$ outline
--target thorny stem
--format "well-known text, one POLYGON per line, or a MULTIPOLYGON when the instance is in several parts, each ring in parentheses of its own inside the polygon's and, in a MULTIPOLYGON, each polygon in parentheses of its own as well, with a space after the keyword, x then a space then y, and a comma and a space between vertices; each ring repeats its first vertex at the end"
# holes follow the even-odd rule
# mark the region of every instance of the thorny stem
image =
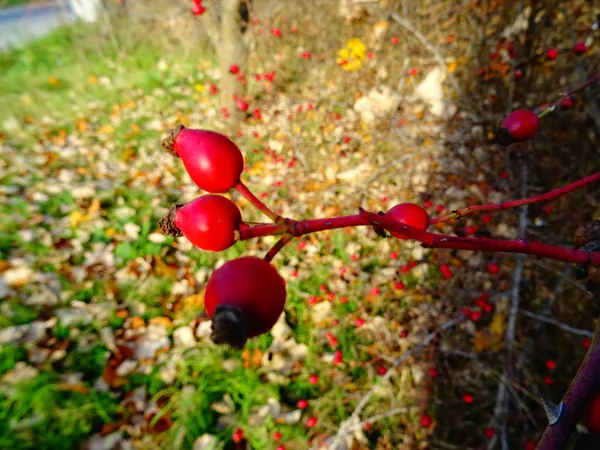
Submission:
POLYGON ((493 211, 497 211, 539 202, 548 201, 558 197, 582 188, 600 180, 600 172, 599 172, 567 185, 546 193, 518 200, 508 201, 496 204, 476 205, 454 211, 450 214, 430 221, 431 224, 439 223, 453 219, 458 219, 474 212, 493 211))
POLYGON ((600 267, 600 252, 590 252, 545 244, 524 239, 508 240, 462 237, 432 233, 418 229, 396 221, 388 217, 362 210, 360 214, 330 218, 295 221, 286 218, 286 225, 277 225, 265 224, 240 230, 240 241, 270 235, 278 235, 288 233, 295 237, 315 232, 349 227, 366 226, 372 226, 382 228, 390 232, 401 233, 411 239, 420 241, 425 248, 439 248, 528 254, 540 257, 544 257, 579 264, 600 267))
POLYGON ((600 320, 599 320, 590 346, 582 363, 563 398, 563 405, 562 412, 557 421, 552 425, 548 425, 537 446, 537 450, 552 450, 565 448, 569 438, 574 430, 579 420, 590 400, 594 391, 600 383, 600 320))
POLYGON ((539 118, 542 118, 549 114, 555 110, 557 106, 559 106, 561 102, 575 93, 586 88, 586 87, 599 81, 600 81, 600 72, 587 81, 582 84, 563 93, 559 99, 539 114, 538 115, 539 118))
POLYGON ((283 223, 284 219, 273 211, 251 192, 245 184, 240 180, 234 187, 235 191, 236 190, 259 210, 277 224, 283 223))

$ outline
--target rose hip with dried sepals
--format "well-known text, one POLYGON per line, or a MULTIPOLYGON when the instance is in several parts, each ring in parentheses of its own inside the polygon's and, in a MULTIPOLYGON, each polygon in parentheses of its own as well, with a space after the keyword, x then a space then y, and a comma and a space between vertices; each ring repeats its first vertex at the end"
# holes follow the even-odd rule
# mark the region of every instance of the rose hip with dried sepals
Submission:
POLYGON ((285 282, 274 267, 266 260, 254 257, 242 257, 225 263, 213 273, 208 282, 205 292, 205 302, 206 312, 212 320, 212 340, 218 344, 226 343, 235 348, 239 349, 243 347, 247 339, 268 332, 276 322, 283 311, 286 299, 285 282))
POLYGON ((190 129, 180 125, 169 131, 168 135, 162 142, 163 148, 172 155, 180 157, 186 170, 194 182, 202 189, 212 193, 222 193, 231 189, 239 182, 244 166, 243 156, 237 145, 226 136, 214 131, 190 129))
POLYGON ((165 234, 176 237, 183 235, 194 245, 204 250, 211 251, 222 251, 232 246, 236 241, 242 219, 240 211, 233 201, 219 195, 210 194, 199 197, 185 205, 176 204, 172 207, 164 218, 159 221, 159 225, 165 234))
POLYGON ((529 110, 523 109, 514 111, 505 117, 502 123, 502 127, 497 134, 497 139, 498 143, 504 146, 507 146, 514 142, 523 142, 532 138, 538 132, 540 121, 538 115, 529 110))

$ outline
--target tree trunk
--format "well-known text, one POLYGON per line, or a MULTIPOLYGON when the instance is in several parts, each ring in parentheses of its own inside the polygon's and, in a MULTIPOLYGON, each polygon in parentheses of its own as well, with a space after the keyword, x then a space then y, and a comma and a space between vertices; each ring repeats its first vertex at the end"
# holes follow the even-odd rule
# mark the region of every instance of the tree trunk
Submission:
POLYGON ((219 48, 217 49, 221 73, 221 95, 223 107, 226 107, 230 115, 229 120, 232 126, 237 127, 244 118, 245 113, 239 109, 235 100, 243 97, 246 91, 246 86, 239 80, 237 75, 231 73, 230 68, 233 64, 240 68, 240 73, 245 73, 247 68, 248 48, 245 39, 245 31, 246 27, 241 23, 241 18, 239 12, 243 0, 222 0, 221 25, 221 38, 219 48))
POLYGON ((246 92, 246 87, 240 80, 236 74, 232 74, 230 69, 232 65, 239 67, 239 73, 246 73, 249 50, 248 36, 247 32, 249 9, 252 0, 221 0, 221 2, 213 1, 202 16, 203 23, 214 47, 218 57, 221 74, 221 105, 226 108, 229 114, 227 121, 232 130, 236 130, 246 114, 239 109, 236 99, 242 99, 246 92))

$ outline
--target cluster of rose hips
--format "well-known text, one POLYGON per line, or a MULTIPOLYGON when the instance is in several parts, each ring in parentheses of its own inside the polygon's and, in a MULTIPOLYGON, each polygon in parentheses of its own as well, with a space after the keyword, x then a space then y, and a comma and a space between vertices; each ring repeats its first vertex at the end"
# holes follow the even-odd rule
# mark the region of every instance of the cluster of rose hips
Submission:
MULTIPOLYGON (((174 156, 179 157, 192 180, 199 188, 209 193, 201 196, 185 205, 175 204, 159 223, 163 231, 172 236, 184 236, 194 245, 204 250, 216 252, 225 250, 242 238, 242 232, 251 237, 253 225, 243 221, 241 212, 234 202, 220 194, 235 189, 274 221, 274 230, 278 227, 288 231, 287 235, 282 231, 273 234, 284 234, 281 242, 263 259, 256 257, 243 257, 229 261, 215 271, 208 282, 205 294, 206 313, 212 318, 212 338, 215 343, 226 343, 235 348, 242 348, 247 339, 268 332, 277 321, 284 309, 286 298, 285 282, 270 262, 272 258, 287 241, 302 234, 300 230, 302 223, 280 217, 259 201, 240 179, 244 166, 244 158, 238 146, 224 135, 213 131, 189 129, 179 125, 163 141, 163 147, 174 156), (290 235, 293 230, 298 234, 290 235)), ((499 135, 503 143, 522 142, 534 136, 539 126, 538 115, 528 110, 517 110, 506 117, 499 135)), ((425 209, 413 203, 400 203, 384 213, 378 213, 383 217, 424 232, 430 224, 430 217, 425 209)), ((391 235, 402 240, 410 237, 398 231, 390 231, 391 235)), ((334 227, 332 219, 311 232, 334 227)), ((375 231, 382 236, 387 236, 385 229, 374 227, 375 231)))

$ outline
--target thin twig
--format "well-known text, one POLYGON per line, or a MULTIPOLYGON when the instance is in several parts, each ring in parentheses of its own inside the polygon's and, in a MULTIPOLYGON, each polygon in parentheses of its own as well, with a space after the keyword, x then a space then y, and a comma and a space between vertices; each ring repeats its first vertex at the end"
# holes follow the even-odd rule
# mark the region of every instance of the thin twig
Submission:
POLYGON ((571 333, 583 336, 589 337, 593 337, 594 333, 590 331, 577 328, 571 326, 563 323, 557 320, 525 310, 521 310, 520 313, 527 316, 535 319, 541 322, 554 325, 559 327, 571 333))
MULTIPOLYGON (((393 361, 394 367, 390 368, 386 374, 381 379, 382 383, 388 380, 395 372, 397 367, 417 351, 430 344, 434 338, 443 332, 455 326, 466 318, 464 314, 459 314, 453 319, 443 324, 434 331, 429 334, 422 340, 418 343, 414 345, 402 355, 393 361)), ((377 386, 372 386, 363 397, 349 418, 341 424, 333 440, 330 449, 335 450, 339 444, 343 435, 347 432, 349 427, 353 426, 359 418, 361 412, 371 398, 374 394, 377 386)))
POLYGON ((461 96, 461 90, 459 85, 454 76, 450 73, 444 60, 436 48, 409 22, 404 18, 393 12, 389 14, 393 20, 415 36, 422 44, 433 56, 442 70, 447 76, 456 91, 457 96, 461 96))
MULTIPOLYGON (((519 309, 520 297, 520 285, 523 273, 523 255, 516 256, 516 265, 513 274, 513 285, 511 297, 511 304, 505 337, 506 362, 502 378, 510 380, 513 357, 512 353, 515 339, 517 317, 519 309)), ((507 384, 502 381, 498 384, 498 389, 494 414, 494 420, 497 424, 499 429, 499 437, 501 444, 503 450, 509 450, 508 443, 507 422, 509 406, 509 401, 507 384)), ((528 207, 526 205, 520 210, 519 219, 519 236, 524 237, 526 232, 528 207)), ((527 169, 524 163, 521 167, 521 194, 523 198, 527 195, 527 169)), ((491 442, 488 448, 491 448, 491 442)))

